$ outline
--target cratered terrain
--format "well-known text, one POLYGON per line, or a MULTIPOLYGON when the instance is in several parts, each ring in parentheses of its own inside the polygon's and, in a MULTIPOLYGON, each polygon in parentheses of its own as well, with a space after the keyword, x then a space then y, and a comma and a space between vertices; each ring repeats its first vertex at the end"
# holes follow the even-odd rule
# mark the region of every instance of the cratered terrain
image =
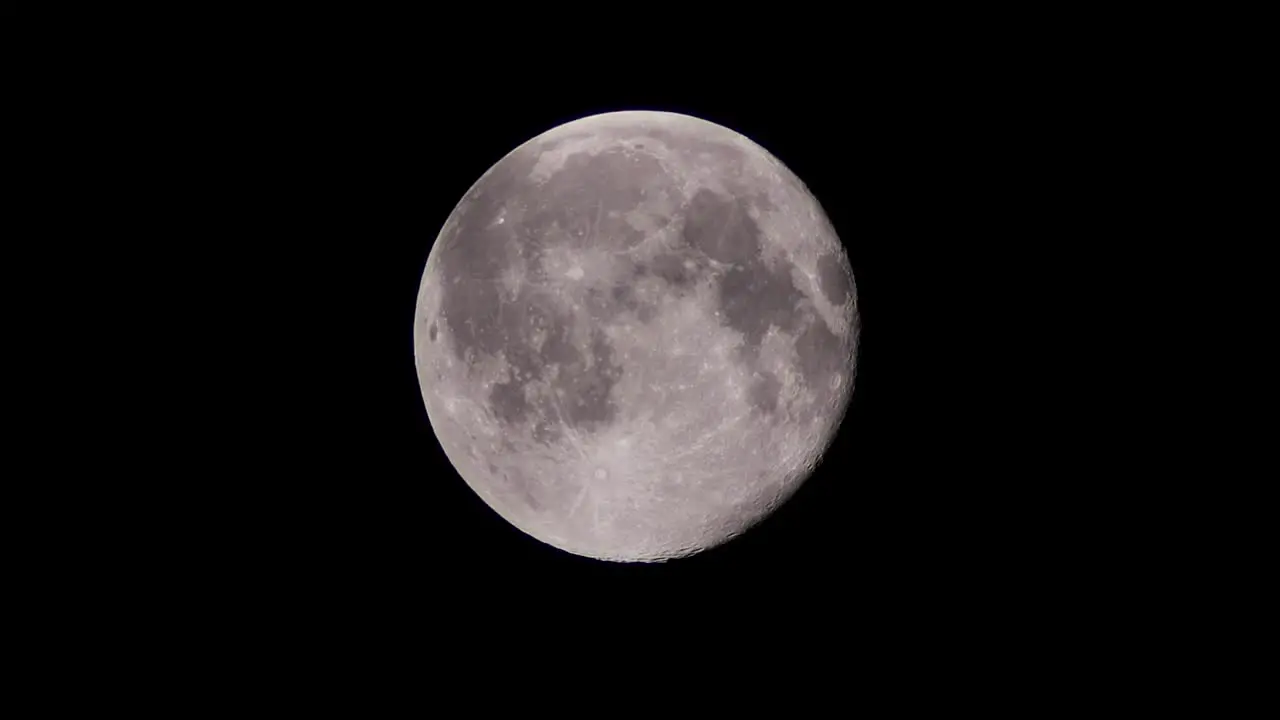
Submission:
POLYGON ((686 115, 644 111, 594 115, 549 130, 508 153, 475 183, 448 217, 429 255, 419 292, 414 331, 416 365, 428 416, 445 453, 464 480, 500 515, 533 538, 574 554, 615 561, 656 561, 689 555, 732 539, 767 516, 802 484, 828 449, 848 406, 854 381, 858 328, 855 285, 847 256, 825 213, 803 183, 769 152, 735 131, 686 115))

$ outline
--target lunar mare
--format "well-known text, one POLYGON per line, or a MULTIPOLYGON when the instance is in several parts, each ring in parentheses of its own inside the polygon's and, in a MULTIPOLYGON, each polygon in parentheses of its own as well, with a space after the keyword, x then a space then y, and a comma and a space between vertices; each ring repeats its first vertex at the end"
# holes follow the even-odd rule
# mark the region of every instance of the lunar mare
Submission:
POLYGON ((623 112, 587 117, 550 130, 508 153, 473 185, 444 224, 426 263, 415 320, 415 359, 428 416, 446 454, 464 480, 500 515, 532 537, 574 554, 614 561, 655 561, 684 556, 724 543, 767 516, 806 480, 833 438, 853 391, 858 333, 855 283, 845 251, 818 202, 799 179, 764 149, 735 131, 689 116, 654 112, 623 112))

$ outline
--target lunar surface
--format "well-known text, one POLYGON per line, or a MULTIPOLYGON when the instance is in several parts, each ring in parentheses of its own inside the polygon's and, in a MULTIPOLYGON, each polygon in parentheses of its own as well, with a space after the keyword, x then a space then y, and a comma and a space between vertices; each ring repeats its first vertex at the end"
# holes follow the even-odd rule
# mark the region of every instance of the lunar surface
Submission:
POLYGON ((465 481, 500 515, 530 536, 570 553, 612 561, 658 561, 689 555, 733 539, 771 513, 810 476, 843 419, 853 388, 858 331, 855 284, 847 256, 823 209, 801 181, 766 150, 734 131, 690 116, 655 112, 623 112, 592 116, 554 128, 513 150, 486 172, 462 198, 440 232, 425 266, 415 319, 415 360, 429 419, 447 456, 465 481))

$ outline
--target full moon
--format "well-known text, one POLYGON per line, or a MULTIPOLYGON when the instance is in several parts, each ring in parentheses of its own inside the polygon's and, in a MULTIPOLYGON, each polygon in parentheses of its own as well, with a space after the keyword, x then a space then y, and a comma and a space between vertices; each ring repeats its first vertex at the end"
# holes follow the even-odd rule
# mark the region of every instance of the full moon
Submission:
POLYGON ((611 561, 650 562, 682 557, 722 544, 766 518, 808 478, 836 435, 853 390, 859 325, 854 280, 847 256, 825 212, 800 179, 763 148, 735 131, 686 115, 646 111, 598 114, 556 127, 514 149, 477 180, 448 217, 429 255, 420 286, 414 328, 415 362, 428 416, 443 450, 464 481, 497 513, 529 536, 573 554, 611 561))

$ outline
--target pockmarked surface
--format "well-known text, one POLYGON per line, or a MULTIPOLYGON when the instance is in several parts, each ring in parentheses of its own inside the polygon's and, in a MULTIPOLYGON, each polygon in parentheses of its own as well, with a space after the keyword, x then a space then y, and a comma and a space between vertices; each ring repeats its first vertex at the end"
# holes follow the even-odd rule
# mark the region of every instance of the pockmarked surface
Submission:
POLYGON ((428 416, 443 448, 463 479, 500 515, 531 536, 571 553, 616 561, 655 561, 684 556, 721 544, 763 519, 799 487, 826 451, 847 409, 854 381, 858 328, 855 285, 847 256, 826 215, 802 182, 767 151, 736 132, 689 116, 654 112, 622 112, 588 117, 548 131, 509 153, 476 182, 446 221, 426 263, 415 320, 415 359, 428 416))

